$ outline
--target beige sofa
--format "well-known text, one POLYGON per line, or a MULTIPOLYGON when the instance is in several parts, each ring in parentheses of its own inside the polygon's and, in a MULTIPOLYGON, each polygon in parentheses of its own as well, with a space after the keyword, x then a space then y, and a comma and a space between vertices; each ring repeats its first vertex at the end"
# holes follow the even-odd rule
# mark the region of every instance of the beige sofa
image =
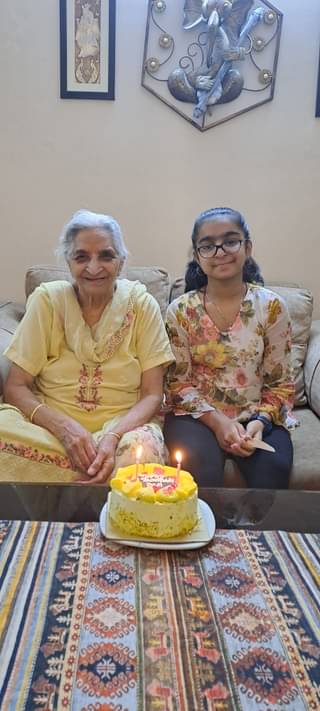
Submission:
MULTIPOLYGON (((269 284, 270 288, 281 295, 287 302, 293 325, 293 361, 296 383, 296 401, 295 414, 301 425, 292 431, 294 447, 294 464, 290 480, 290 489, 320 489, 320 321, 312 321, 312 296, 310 292, 295 285, 279 285, 269 284)), ((130 267, 125 275, 130 279, 137 279, 143 282, 159 303, 163 316, 169 302, 183 292, 183 279, 178 279, 171 284, 167 271, 154 267, 130 267)), ((7 302, 0 304, 0 382, 5 379, 9 365, 7 359, 2 354, 24 313, 24 305, 7 302)), ((25 291, 27 297, 41 282, 70 278, 69 273, 66 269, 49 266, 35 266, 28 270, 26 276, 25 291)), ((228 461, 226 467, 225 486, 245 486, 240 474, 228 461)))

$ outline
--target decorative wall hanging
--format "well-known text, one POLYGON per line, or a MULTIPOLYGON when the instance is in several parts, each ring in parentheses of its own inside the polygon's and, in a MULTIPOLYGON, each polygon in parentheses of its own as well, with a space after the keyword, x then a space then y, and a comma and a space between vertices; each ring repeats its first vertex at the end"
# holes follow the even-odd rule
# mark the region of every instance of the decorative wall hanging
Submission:
POLYGON ((115 51, 115 0, 60 0, 60 98, 75 99, 97 99, 101 100, 114 99, 115 51))
POLYGON ((276 7, 266 0, 149 0, 141 85, 202 131, 206 130, 273 99, 282 20, 282 14, 276 7))

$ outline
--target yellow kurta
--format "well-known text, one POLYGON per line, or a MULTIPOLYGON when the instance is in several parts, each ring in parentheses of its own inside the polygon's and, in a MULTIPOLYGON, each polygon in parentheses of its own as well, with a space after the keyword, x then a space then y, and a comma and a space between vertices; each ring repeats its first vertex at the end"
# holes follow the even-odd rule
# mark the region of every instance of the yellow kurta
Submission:
MULTIPOLYGON (((73 287, 69 282, 59 281, 43 284, 37 288, 28 301, 26 315, 18 327, 6 354, 9 359, 33 376, 38 397, 50 407, 75 419, 98 439, 102 433, 115 426, 116 421, 130 410, 139 399, 141 378, 143 372, 157 366, 169 364, 173 358, 158 304, 142 284, 122 279, 117 281, 117 287, 112 300, 106 307, 97 325, 91 329, 85 322, 73 287)), ((63 447, 53 435, 46 430, 30 423, 17 409, 4 404, 0 409, 0 449, 39 461, 53 462, 63 467, 70 466, 63 447)), ((123 437, 119 449, 128 438, 128 434, 123 437)))

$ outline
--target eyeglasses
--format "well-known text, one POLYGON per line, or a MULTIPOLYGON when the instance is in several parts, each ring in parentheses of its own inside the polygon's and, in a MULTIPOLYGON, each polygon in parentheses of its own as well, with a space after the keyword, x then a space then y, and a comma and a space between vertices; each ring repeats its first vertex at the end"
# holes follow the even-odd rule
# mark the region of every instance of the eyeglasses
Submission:
POLYGON ((212 243, 202 245, 196 249, 199 255, 204 258, 209 258, 213 257, 217 255, 219 248, 226 254, 234 254, 238 252, 244 240, 239 238, 234 238, 225 240, 222 244, 217 245, 212 243))

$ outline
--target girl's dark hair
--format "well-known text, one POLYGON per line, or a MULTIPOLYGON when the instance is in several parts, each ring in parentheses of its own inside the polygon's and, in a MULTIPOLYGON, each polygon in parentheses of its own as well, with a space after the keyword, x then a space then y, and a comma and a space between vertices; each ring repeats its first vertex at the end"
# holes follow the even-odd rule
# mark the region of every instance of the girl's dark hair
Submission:
MULTIPOLYGON (((244 218, 241 213, 231 208, 225 207, 218 207, 209 209, 201 213, 197 218, 194 224, 192 235, 192 240, 193 250, 196 251, 199 230, 202 224, 227 216, 233 222, 239 226, 244 236, 245 241, 250 240, 249 228, 244 218)), ((195 258, 188 263, 185 275, 185 292, 193 290, 199 290, 207 284, 207 277, 195 258)), ((252 257, 248 257, 245 262, 243 269, 243 282, 257 283, 263 285, 264 281, 257 263, 252 257)))

